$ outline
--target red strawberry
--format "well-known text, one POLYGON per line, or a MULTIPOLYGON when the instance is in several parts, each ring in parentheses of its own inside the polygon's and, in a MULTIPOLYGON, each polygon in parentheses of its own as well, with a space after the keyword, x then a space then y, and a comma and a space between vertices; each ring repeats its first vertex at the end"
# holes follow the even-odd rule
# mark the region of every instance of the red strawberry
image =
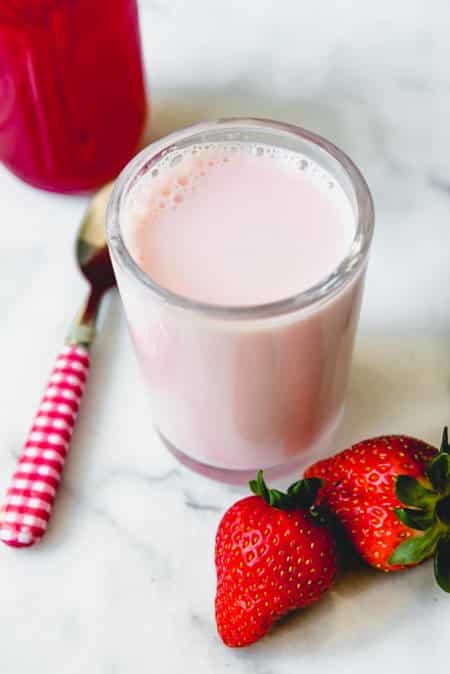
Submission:
POLYGON ((335 514, 345 529, 356 549, 369 564, 384 571, 393 571, 417 564, 437 552, 435 567, 437 581, 443 589, 450 592, 450 449, 445 428, 441 448, 441 452, 422 441, 405 436, 385 436, 363 441, 332 457, 316 463, 305 471, 306 478, 318 477, 324 482, 319 494, 319 503, 325 506, 335 514))
POLYGON ((286 493, 267 489, 261 470, 256 480, 249 483, 255 495, 240 500, 227 511, 219 525, 216 537, 215 556, 217 575, 217 590, 215 604, 217 629, 226 646, 237 647, 249 645, 265 635, 275 620, 294 610, 316 602, 333 583, 337 570, 336 547, 331 533, 309 509, 316 497, 321 480, 306 480, 294 483, 286 493))

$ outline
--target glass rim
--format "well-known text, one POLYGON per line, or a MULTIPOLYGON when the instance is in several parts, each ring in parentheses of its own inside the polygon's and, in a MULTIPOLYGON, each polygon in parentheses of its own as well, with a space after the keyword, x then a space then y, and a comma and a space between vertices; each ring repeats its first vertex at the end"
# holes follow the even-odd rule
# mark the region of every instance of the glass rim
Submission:
POLYGON ((115 263, 129 274, 143 287, 150 291, 161 301, 184 310, 224 319, 256 319, 277 316, 314 308, 330 299, 349 284, 365 264, 373 237, 374 223, 374 209, 372 197, 366 181, 359 169, 345 153, 332 143, 321 136, 298 126, 273 120, 249 117, 230 117, 194 124, 169 134, 145 147, 124 167, 115 182, 108 204, 106 216, 106 236, 110 253, 115 263), (222 305, 195 300, 174 292, 160 285, 141 269, 128 250, 123 239, 120 222, 122 210, 127 191, 148 163, 163 156, 168 152, 176 149, 176 143, 221 128, 225 129, 263 129, 283 132, 318 147, 333 159, 343 171, 350 183, 357 209, 355 232, 349 252, 327 276, 305 290, 282 299, 265 303, 249 305, 222 305))

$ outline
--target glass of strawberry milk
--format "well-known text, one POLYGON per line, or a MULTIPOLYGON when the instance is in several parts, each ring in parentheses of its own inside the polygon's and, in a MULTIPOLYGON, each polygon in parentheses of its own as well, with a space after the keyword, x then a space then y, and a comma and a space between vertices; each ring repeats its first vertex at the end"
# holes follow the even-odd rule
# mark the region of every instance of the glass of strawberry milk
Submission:
POLYGON ((342 416, 374 219, 372 200, 366 182, 354 163, 334 145, 313 133, 291 125, 260 119, 225 119, 192 126, 151 144, 130 162, 118 179, 108 208, 107 233, 110 252, 136 352, 149 392, 149 413, 164 444, 181 462, 208 476, 228 481, 246 481, 259 468, 278 473, 301 467, 332 451, 333 437, 342 416))

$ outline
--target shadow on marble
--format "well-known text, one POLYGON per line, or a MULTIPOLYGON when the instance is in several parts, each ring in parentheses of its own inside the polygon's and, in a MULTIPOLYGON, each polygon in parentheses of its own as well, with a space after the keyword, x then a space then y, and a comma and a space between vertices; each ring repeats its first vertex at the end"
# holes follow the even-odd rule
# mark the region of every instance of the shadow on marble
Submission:
POLYGON ((177 91, 177 98, 162 96, 154 102, 151 111, 150 129, 145 141, 150 142, 178 129, 198 122, 216 119, 221 117, 248 116, 267 118, 292 123, 312 129, 336 142, 344 142, 346 138, 345 121, 339 110, 339 100, 327 99, 323 97, 316 99, 282 99, 255 92, 246 92, 244 87, 234 87, 230 91, 216 90, 199 90, 177 91))
POLYGON ((346 413, 336 441, 337 451, 366 437, 390 433, 413 435, 434 444, 439 444, 443 426, 450 422, 448 399, 450 384, 450 363, 448 343, 446 337, 380 336, 362 337, 357 342, 347 398, 346 413))

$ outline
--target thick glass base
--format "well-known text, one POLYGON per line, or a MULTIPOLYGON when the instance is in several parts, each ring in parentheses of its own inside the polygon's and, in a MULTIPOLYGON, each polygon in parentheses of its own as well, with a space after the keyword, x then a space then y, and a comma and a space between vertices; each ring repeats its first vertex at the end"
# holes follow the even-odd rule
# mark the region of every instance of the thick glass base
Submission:
MULTIPOLYGON (((322 435, 319 442, 310 449, 299 453, 292 458, 278 464, 264 468, 265 477, 273 481, 279 478, 293 475, 294 479, 300 479, 305 469, 313 463, 333 453, 335 449, 333 442, 343 415, 341 411, 335 424, 322 435)), ((176 447, 156 428, 157 433, 165 447, 179 462, 191 470, 213 480, 231 484, 244 484, 255 477, 258 470, 262 466, 257 466, 253 469, 231 469, 210 465, 193 458, 176 447)))

